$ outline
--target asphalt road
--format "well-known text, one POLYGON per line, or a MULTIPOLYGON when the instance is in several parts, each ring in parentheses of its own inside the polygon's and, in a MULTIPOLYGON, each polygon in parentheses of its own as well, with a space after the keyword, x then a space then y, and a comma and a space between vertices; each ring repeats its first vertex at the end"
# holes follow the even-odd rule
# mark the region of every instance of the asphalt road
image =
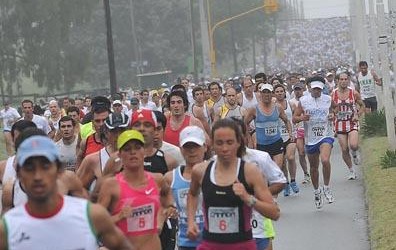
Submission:
MULTIPOLYGON (((342 160, 337 140, 333 148, 331 160, 332 166, 332 174, 330 184, 335 198, 335 202, 331 204, 326 203, 321 210, 316 209, 314 203, 313 189, 311 184, 307 185, 300 184, 300 194, 287 197, 283 197, 283 193, 279 194, 278 201, 281 211, 281 217, 275 224, 276 233, 277 233, 274 243, 274 250, 366 250, 371 249, 368 237, 367 215, 367 211, 365 203, 364 189, 361 170, 360 166, 356 167, 358 175, 358 179, 353 181, 346 178, 347 172, 346 166, 342 160)), ((302 171, 298 164, 297 180, 301 184, 302 176, 302 171)), ((320 184, 324 185, 322 179, 320 184)))

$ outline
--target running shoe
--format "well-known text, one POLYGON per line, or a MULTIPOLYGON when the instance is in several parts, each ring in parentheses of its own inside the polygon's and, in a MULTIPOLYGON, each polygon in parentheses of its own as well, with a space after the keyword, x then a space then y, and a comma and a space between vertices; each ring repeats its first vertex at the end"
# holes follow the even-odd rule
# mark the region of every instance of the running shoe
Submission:
POLYGON ((294 181, 290 183, 290 186, 293 192, 295 193, 299 193, 299 187, 298 187, 296 182, 294 181))
POLYGON ((290 195, 290 185, 291 184, 287 183, 283 191, 284 196, 286 197, 290 195))
POLYGON ((323 206, 323 199, 321 190, 319 187, 319 191, 314 191, 314 199, 315 205, 317 209, 321 209, 323 206))
POLYGON ((323 192, 326 199, 329 204, 333 203, 334 202, 334 198, 332 193, 329 187, 325 188, 323 188, 323 192))
POLYGON ((357 176, 354 170, 350 171, 347 178, 349 179, 347 180, 356 180, 357 176))
POLYGON ((356 151, 354 155, 353 156, 353 163, 356 165, 360 165, 361 163, 361 159, 359 151, 356 151))
POLYGON ((309 173, 305 173, 307 174, 304 174, 304 178, 302 182, 302 184, 306 184, 310 183, 311 179, 309 173))

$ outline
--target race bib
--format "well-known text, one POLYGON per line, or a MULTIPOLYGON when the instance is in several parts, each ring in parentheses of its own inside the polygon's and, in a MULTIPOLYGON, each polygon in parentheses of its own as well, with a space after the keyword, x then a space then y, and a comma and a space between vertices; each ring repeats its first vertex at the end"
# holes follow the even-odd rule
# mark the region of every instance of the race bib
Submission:
POLYGON ((208 212, 209 233, 217 233, 221 234, 230 233, 238 233, 239 231, 239 214, 238 207, 209 207, 208 212))
POLYGON ((130 217, 127 218, 127 226, 128 232, 136 232, 154 229, 154 220, 155 216, 154 215, 155 211, 154 207, 154 203, 150 203, 152 204, 146 204, 138 207, 134 207, 132 210, 130 217))
POLYGON ((312 129, 312 135, 315 137, 323 137, 325 133, 326 128, 325 127, 324 125, 319 125, 321 126, 313 126, 312 129))
POLYGON ((339 111, 337 114, 337 119, 340 120, 348 120, 352 115, 352 111, 339 111))
POLYGON ((265 135, 269 136, 273 136, 277 134, 278 130, 278 126, 270 126, 268 127, 267 127, 264 129, 265 135))

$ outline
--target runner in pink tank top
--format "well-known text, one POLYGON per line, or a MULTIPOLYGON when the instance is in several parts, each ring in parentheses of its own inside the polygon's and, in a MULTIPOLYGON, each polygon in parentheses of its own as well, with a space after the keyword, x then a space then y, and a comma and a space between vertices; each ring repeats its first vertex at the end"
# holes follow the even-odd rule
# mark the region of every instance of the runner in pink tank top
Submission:
POLYGON ((117 140, 118 154, 122 164, 122 170, 114 177, 108 177, 104 179, 98 197, 98 203, 109 210, 115 223, 133 245, 140 250, 161 250, 161 244, 159 236, 159 232, 166 218, 170 216, 175 216, 176 211, 172 205, 173 201, 169 188, 161 191, 163 180, 162 174, 154 174, 144 171, 144 160, 145 152, 143 135, 139 132, 135 130, 127 130, 120 134, 117 140))
POLYGON ((116 179, 119 185, 120 191, 120 196, 115 206, 115 208, 112 212, 113 215, 120 213, 123 207, 127 205, 132 206, 131 217, 120 220, 116 224, 126 236, 136 236, 150 234, 158 234, 157 223, 158 212, 160 208, 159 191, 156 183, 152 176, 146 171, 144 175, 147 181, 146 187, 137 189, 138 188, 132 188, 125 179, 122 172, 116 175, 116 179))

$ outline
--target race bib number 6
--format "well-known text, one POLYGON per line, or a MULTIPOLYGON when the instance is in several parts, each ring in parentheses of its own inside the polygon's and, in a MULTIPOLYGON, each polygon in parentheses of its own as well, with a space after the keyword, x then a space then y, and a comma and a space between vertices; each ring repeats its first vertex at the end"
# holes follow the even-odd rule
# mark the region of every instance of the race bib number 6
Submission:
POLYGON ((209 231, 209 232, 214 233, 238 233, 239 231, 239 212, 237 207, 209 207, 208 211, 209 231))

